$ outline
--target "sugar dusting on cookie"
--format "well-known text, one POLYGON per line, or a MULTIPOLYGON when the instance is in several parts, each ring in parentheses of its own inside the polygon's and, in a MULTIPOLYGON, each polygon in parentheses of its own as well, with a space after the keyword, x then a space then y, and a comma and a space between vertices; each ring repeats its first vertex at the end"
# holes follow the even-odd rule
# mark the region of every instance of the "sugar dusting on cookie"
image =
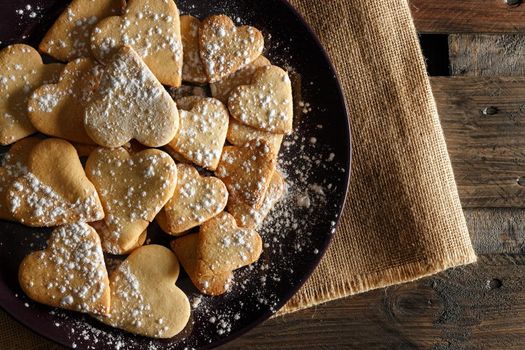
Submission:
POLYGON ((201 58, 210 82, 216 82, 244 67, 252 62, 261 55, 264 45, 264 39, 260 31, 253 27, 248 26, 236 27, 229 17, 222 15, 212 16, 204 20, 201 27, 200 36, 201 58))
POLYGON ((43 52, 61 61, 70 61, 77 58, 84 57, 92 57, 90 46, 90 39, 91 33, 96 23, 108 16, 118 14, 122 5, 122 0, 74 0, 68 6, 45 35, 38 48, 43 52))
POLYGON ((134 138, 143 144, 150 147, 157 147, 165 145, 173 139, 179 129, 179 117, 176 105, 167 92, 131 47, 123 46, 113 57, 111 61, 105 68, 105 73, 101 79, 97 92, 86 108, 84 120, 87 133, 97 143, 106 147, 120 147, 134 138))
POLYGON ((48 243, 47 249, 31 254, 23 261, 20 272, 20 282, 23 288, 37 298, 48 304, 79 311, 100 314, 106 314, 109 309, 109 283, 99 239, 94 230, 86 224, 72 224, 60 227, 54 230, 48 243))
POLYGON ((98 23, 92 33, 91 42, 93 52, 98 59, 107 60, 121 45, 128 45, 133 47, 143 59, 160 81, 164 84, 177 87, 181 85, 181 80, 183 60, 183 51, 180 30, 179 12, 174 1, 154 0, 129 0, 127 4, 124 14, 120 16, 110 17, 98 23))
POLYGON ((178 164, 178 177, 177 186, 174 195, 166 205, 164 209, 166 218, 166 228, 171 234, 178 235, 201 224, 220 213, 226 205, 228 194, 226 187, 219 179, 212 177, 202 177, 195 168, 189 165, 178 164))
POLYGON ((126 253, 135 248, 140 237, 149 224, 173 194, 176 185, 177 171, 175 163, 169 155, 159 150, 150 149, 134 154, 129 154, 124 148, 111 149, 99 149, 90 155, 86 164, 86 173, 98 190, 106 215, 103 226, 99 230, 105 251, 115 254, 121 254, 126 253))
POLYGON ((225 142, 228 128, 229 115, 225 106, 218 100, 211 98, 203 98, 194 103, 191 110, 180 110, 180 129, 178 135, 169 143, 168 147, 170 147, 195 164, 213 171, 217 168, 225 142))
MULTIPOLYGON (((21 207, 31 215, 31 220, 38 223, 39 226, 53 226, 59 223, 64 223, 70 221, 71 216, 76 217, 78 221, 85 222, 90 222, 102 219, 103 215, 98 207, 98 197, 96 192, 90 193, 86 193, 83 198, 79 198, 74 202, 70 202, 54 190, 49 186, 43 183, 32 172, 27 172, 13 183, 12 190, 8 194, 8 200, 9 210, 16 216, 21 207)), ((19 220, 24 224, 24 218, 20 216, 19 220)))

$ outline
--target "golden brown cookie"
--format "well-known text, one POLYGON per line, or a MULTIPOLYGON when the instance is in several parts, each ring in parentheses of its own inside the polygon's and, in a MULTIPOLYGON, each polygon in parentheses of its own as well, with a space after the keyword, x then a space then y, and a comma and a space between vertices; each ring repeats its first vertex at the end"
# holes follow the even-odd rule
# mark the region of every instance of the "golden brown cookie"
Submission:
POLYGON ((160 0, 128 0, 124 15, 108 17, 97 24, 92 33, 91 41, 93 54, 101 61, 106 61, 121 45, 128 45, 134 48, 160 82, 166 85, 177 87, 181 85, 181 81, 183 61, 183 50, 181 38, 179 12, 174 1, 160 0))
POLYGON ((15 178, 9 186, 7 191, 8 207, 14 218, 25 225, 36 227, 51 227, 74 223, 79 221, 86 222, 91 222, 104 219, 104 213, 97 193, 93 185, 86 176, 76 151, 74 147, 66 141, 58 139, 45 139, 32 147, 27 158, 27 172, 15 178))
POLYGON ((275 156, 277 156, 279 152, 284 136, 283 134, 277 134, 264 131, 253 128, 243 124, 239 122, 233 118, 230 118, 230 122, 228 127, 227 140, 233 145, 238 146, 242 146, 252 140, 260 139, 264 139, 270 146, 275 156))
POLYGON ((66 65, 57 84, 46 84, 36 89, 29 99, 28 104, 29 118, 34 127, 39 131, 45 134, 84 144, 94 144, 84 129, 84 117, 85 107, 92 97, 102 73, 102 68, 94 61, 88 58, 82 58, 73 61, 66 65))
POLYGON ((193 166, 185 164, 177 164, 177 171, 178 175, 177 186, 173 196, 167 203, 164 208, 164 214, 165 221, 161 224, 167 233, 177 236, 207 221, 218 214, 223 211, 228 200, 228 193, 226 187, 222 181, 214 177, 207 177, 201 176, 193 166))
POLYGON ((232 197, 228 200, 227 210, 236 220, 237 224, 241 227, 253 228, 257 229, 263 222, 263 221, 274 206, 282 197, 285 191, 285 183, 281 174, 276 170, 273 175, 262 205, 258 210, 232 197))
POLYGON ((19 269, 19 280, 21 288, 31 299, 44 304, 56 307, 98 315, 105 315, 109 313, 110 305, 110 293, 109 282, 99 238, 95 230, 85 223, 77 223, 56 228, 51 235, 46 249, 32 253, 24 258, 19 269))
POLYGON ((206 18, 202 23, 199 38, 200 54, 209 82, 214 83, 226 77, 251 63, 261 55, 264 47, 264 38, 261 32, 256 28, 249 26, 236 27, 234 23, 228 16, 222 15, 217 15, 206 18))
POLYGON ((110 275, 111 299, 111 314, 107 317, 98 317, 102 322, 135 334, 156 338, 171 338, 182 331, 188 322, 190 315, 190 304, 186 294, 175 285, 178 278, 180 269, 176 256, 166 247, 155 245, 148 245, 137 249, 110 275))
POLYGON ((156 215, 173 195, 176 186, 177 176, 177 169, 174 162, 169 155, 159 150, 151 149, 130 155, 124 148, 110 149, 104 149, 100 148, 89 156, 86 165, 86 173, 93 182, 98 191, 106 215, 104 227, 97 229, 101 237, 104 251, 113 254, 125 254, 136 248, 143 232, 156 215))
POLYGON ((236 223, 235 219, 228 213, 224 212, 203 224, 200 228, 197 246, 198 256, 197 276, 211 276, 234 270, 252 264, 258 260, 262 251, 262 240, 259 234, 255 230, 246 228, 239 228, 236 223))
POLYGON ((71 61, 77 58, 87 57, 91 57, 90 41, 92 30, 99 21, 109 16, 119 14, 125 4, 125 0, 74 0, 66 8, 46 34, 39 46, 39 50, 61 61, 71 61))
POLYGON ((228 107, 232 116, 243 124, 265 131, 282 134, 292 132, 293 124, 293 99, 291 82, 287 72, 276 66, 266 66, 257 69, 252 79, 252 83, 248 85, 239 86, 232 91, 229 97, 228 107))
POLYGON ((181 264, 195 286, 201 293, 214 296, 222 295, 227 292, 233 278, 233 274, 231 271, 227 271, 215 274, 205 275, 197 273, 198 255, 197 247, 199 234, 195 233, 177 239, 171 242, 171 246, 178 258, 181 264))
POLYGON ((36 132, 28 117, 27 101, 34 89, 45 83, 56 82, 64 65, 56 63, 43 65, 42 59, 37 51, 31 47, 23 44, 15 44, 0 50, 0 145, 8 145, 36 132))
POLYGON ((11 147, 1 163, 0 170, 0 219, 13 221, 15 220, 9 208, 7 193, 10 184, 18 177, 27 173, 28 158, 31 153, 32 148, 42 140, 35 137, 28 137, 14 143, 11 147))
MULTIPOLYGON (((98 221, 96 222, 90 223, 90 227, 91 226, 96 230, 100 237, 106 237, 112 234, 110 232, 108 227, 104 221, 98 221)), ((128 252, 131 252, 136 249, 142 246, 143 246, 146 241, 148 234, 148 233, 147 229, 143 231, 143 232, 138 238, 136 244, 128 249, 128 252)))
POLYGON ((159 147, 165 145, 174 139, 179 127, 179 117, 176 104, 134 50, 130 47, 124 45, 113 57, 106 67, 98 89, 85 109, 84 124, 88 135, 99 145, 112 148, 121 146, 133 139, 148 147, 159 147))
POLYGON ((206 74, 200 57, 199 46, 199 36, 200 20, 190 15, 184 15, 180 17, 183 52, 184 60, 183 58, 182 80, 186 82, 197 84, 205 84, 208 79, 206 74))
POLYGON ((253 76, 257 69, 257 68, 271 65, 270 61, 265 57, 261 55, 254 61, 243 68, 217 82, 210 84, 210 88, 212 96, 217 99, 226 104, 228 103, 228 99, 232 90, 239 86, 243 85, 247 85, 251 84, 253 76))
POLYGON ((200 98, 197 102, 193 103, 190 110, 179 109, 180 123, 180 130, 173 140, 167 146, 195 164, 210 170, 215 170, 219 162, 228 130, 229 116, 227 108, 218 100, 211 98, 200 98))
POLYGON ((276 159, 269 144, 261 139, 248 142, 244 147, 230 146, 224 147, 222 158, 215 174, 219 178, 226 184, 230 195, 244 202, 254 208, 258 209, 262 206, 266 192, 276 167, 276 159))

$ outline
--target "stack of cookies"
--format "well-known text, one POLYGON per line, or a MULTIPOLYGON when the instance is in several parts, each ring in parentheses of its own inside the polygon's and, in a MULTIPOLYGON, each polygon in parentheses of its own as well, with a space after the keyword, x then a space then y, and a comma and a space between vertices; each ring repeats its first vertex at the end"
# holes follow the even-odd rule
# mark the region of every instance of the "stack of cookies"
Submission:
POLYGON ((257 229, 285 192, 285 180, 276 168, 279 151, 284 136, 292 132, 293 107, 291 82, 286 71, 272 64, 263 56, 264 38, 260 31, 250 26, 236 26, 228 16, 218 15, 201 20, 188 15, 180 16, 176 4, 170 0, 86 0, 75 0, 63 12, 39 45, 39 51, 64 63, 44 64, 39 52, 30 46, 19 44, 9 46, 0 51, 0 145, 11 145, 0 166, 0 219, 15 221, 31 227, 54 227, 46 249, 32 253, 23 260, 18 273, 21 287, 29 297, 44 304, 90 314, 106 324, 137 334, 157 338, 170 338, 182 331, 190 318, 191 307, 187 297, 176 285, 181 264, 200 293, 214 296, 226 293, 235 281, 234 271, 258 261, 263 245, 257 229), (165 233, 174 237, 170 249, 159 245, 145 245, 148 227, 155 219, 165 233), (211 96, 188 96, 174 99, 166 88, 179 90, 183 82, 195 86, 210 85, 211 96), (128 256, 113 272, 107 273, 104 253, 128 256), (87 157, 84 166, 79 157, 87 157))

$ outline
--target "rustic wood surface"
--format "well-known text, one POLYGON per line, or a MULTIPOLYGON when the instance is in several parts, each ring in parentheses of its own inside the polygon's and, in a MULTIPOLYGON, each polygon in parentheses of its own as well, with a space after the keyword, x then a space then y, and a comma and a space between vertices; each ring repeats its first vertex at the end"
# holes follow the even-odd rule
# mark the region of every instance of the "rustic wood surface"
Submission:
POLYGON ((411 8, 415 21, 416 28, 422 33, 513 33, 521 31, 525 31, 525 6, 521 5, 521 0, 409 0, 411 8))
POLYGON ((525 77, 494 77, 490 78, 474 77, 433 77, 431 81, 438 108, 463 207, 525 207, 525 179, 518 181, 525 173, 525 125, 522 121, 525 116, 525 77))
MULTIPOLYGON (((498 35, 488 34, 452 34, 448 36, 450 59, 450 69, 452 75, 473 76, 521 76, 525 75, 525 35, 519 34, 498 35)), ((523 19, 525 22, 525 14, 523 19)))

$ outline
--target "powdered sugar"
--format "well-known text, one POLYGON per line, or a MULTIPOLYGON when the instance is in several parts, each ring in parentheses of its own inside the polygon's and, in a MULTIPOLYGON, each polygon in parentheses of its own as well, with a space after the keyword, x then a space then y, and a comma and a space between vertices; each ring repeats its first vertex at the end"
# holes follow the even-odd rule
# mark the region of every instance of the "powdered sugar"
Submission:
POLYGON ((42 17, 42 7, 38 6, 33 6, 30 4, 26 4, 26 5, 16 10, 15 9, 15 13, 21 18, 19 19, 34 19, 42 17))
POLYGON ((212 170, 216 169, 220 159, 225 141, 228 128, 229 115, 227 109, 220 101, 213 99, 203 99, 195 104, 190 111, 180 110, 180 130, 177 137, 168 145, 189 160, 198 165, 212 170))
POLYGON ((76 217, 78 221, 85 222, 89 222, 102 219, 103 215, 98 209, 97 205, 98 201, 98 197, 96 193, 86 193, 85 197, 79 198, 74 202, 70 202, 49 186, 43 183, 31 172, 28 172, 17 178, 7 196, 9 205, 9 211, 23 223, 25 214, 30 215, 32 222, 37 222, 42 226, 53 226, 57 224, 70 221, 72 217, 76 217))
POLYGON ((38 264, 21 271, 22 281, 29 279, 28 285, 44 294, 52 302, 66 308, 85 312, 104 313, 109 304, 102 300, 104 293, 108 293, 108 284, 106 271, 99 239, 94 230, 85 224, 73 224, 57 228, 51 236, 47 249, 36 253, 35 259, 25 264, 38 264), (40 273, 44 275, 34 275, 40 273))
POLYGON ((169 95, 143 62, 131 48, 123 47, 113 58, 106 68, 98 89, 90 104, 86 107, 85 116, 85 126, 88 133, 97 143, 109 147, 116 147, 121 146, 133 138, 148 146, 155 147, 164 145, 171 141, 177 132, 179 124, 179 119, 175 104, 169 95))

